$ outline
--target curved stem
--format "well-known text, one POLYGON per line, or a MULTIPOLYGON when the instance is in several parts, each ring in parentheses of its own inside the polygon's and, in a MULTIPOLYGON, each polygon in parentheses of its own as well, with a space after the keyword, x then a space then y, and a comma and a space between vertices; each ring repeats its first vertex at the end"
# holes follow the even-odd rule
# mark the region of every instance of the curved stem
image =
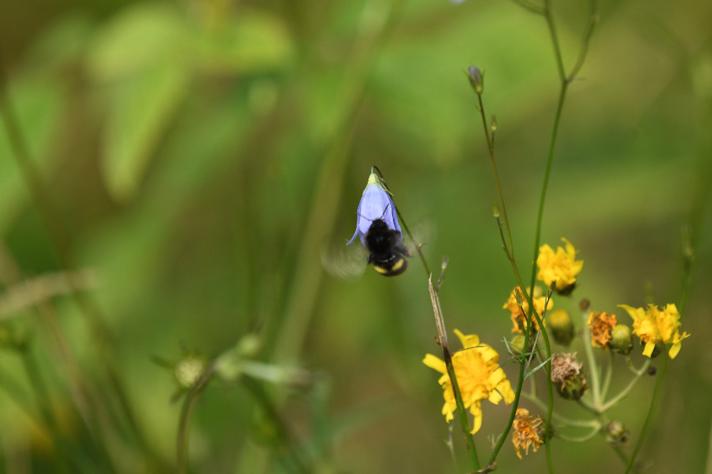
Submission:
MULTIPOLYGON (((600 428, 600 423, 597 419, 581 420, 577 420, 566 417, 557 413, 553 413, 553 418, 564 425, 575 427, 596 427, 600 428)), ((546 409, 546 404, 537 397, 525 392, 523 392, 522 396, 534 404, 542 410, 546 409)))
POLYGON ((653 419, 659 400, 661 394, 668 365, 667 358, 663 358, 662 368, 659 373, 656 380, 649 408, 642 428, 639 437, 626 467, 625 474, 631 473, 634 467, 636 458, 642 446, 653 419))
POLYGON ((176 441, 176 449, 177 471, 180 474, 184 474, 188 472, 189 467, 189 424, 195 404, 199 396, 212 378, 214 371, 214 363, 208 366, 195 384, 186 394, 181 409, 176 441))
MULTIPOLYGON (((602 404, 601 411, 606 411, 615 405, 627 396, 637 383, 640 379, 642 375, 646 373, 651 362, 648 358, 645 362, 639 372, 633 377, 625 388, 610 400, 602 404)), ((657 387, 657 380, 656 385, 657 387)))
POLYGON ((559 432, 556 436, 566 441, 573 442, 584 442, 589 440, 596 436, 600 431, 600 426, 592 427, 591 431, 588 434, 576 437, 572 436, 565 435, 559 432))

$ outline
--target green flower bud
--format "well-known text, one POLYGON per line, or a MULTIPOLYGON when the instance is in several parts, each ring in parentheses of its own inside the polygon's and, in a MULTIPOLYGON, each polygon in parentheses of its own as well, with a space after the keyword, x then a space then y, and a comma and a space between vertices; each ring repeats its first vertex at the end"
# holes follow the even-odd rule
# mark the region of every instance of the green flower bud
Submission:
POLYGON ((614 444, 623 444, 627 442, 629 436, 629 432, 625 427, 622 422, 615 420, 609 423, 606 427, 606 439, 609 443, 614 444))
POLYGON ((574 337, 574 326, 570 315, 566 310, 558 309, 550 314, 547 318, 550 330, 555 341, 559 344, 564 346, 568 346, 574 337))
POLYGON ((517 334, 512 337, 509 342, 509 345, 512 351, 517 355, 522 354, 525 350, 525 336, 521 334, 517 334))
POLYGON ((195 355, 187 355, 175 365, 174 371, 174 375, 179 386, 184 389, 189 389, 193 387, 200 378, 205 368, 206 364, 204 359, 195 355))
POLYGON ((474 91, 478 94, 483 94, 483 84, 484 80, 482 71, 478 67, 474 66, 468 66, 467 73, 468 79, 474 91))
POLYGON ((609 347, 620 354, 626 355, 630 353, 633 348, 630 328, 624 324, 616 324, 611 331, 611 339, 609 342, 609 347))

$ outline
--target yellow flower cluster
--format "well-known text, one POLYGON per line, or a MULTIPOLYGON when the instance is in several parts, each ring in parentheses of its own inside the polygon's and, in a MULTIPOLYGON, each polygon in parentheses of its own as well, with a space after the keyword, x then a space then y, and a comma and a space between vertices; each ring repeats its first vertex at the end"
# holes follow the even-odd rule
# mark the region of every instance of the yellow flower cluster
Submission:
MULTIPOLYGON (((499 355, 491 346, 481 343, 477 335, 466 335, 456 329, 455 333, 461 342, 463 349, 454 353, 451 358, 459 389, 461 393, 464 405, 474 417, 474 423, 471 433, 475 433, 481 428, 482 418, 481 401, 486 400, 496 405, 503 400, 508 404, 512 403, 515 396, 510 383, 505 373, 498 363, 499 355)), ((444 405, 441 409, 447 423, 453 420, 457 405, 445 362, 432 354, 426 354, 423 360, 424 364, 442 374, 438 381, 443 390, 444 405)))
MULTIPOLYGON (((513 325, 512 333, 521 333, 526 328, 527 314, 529 311, 529 306, 528 299, 525 295, 523 290, 518 286, 513 289, 502 308, 510 311, 513 325)), ((534 293, 533 302, 536 313, 541 317, 543 316, 545 307, 547 311, 552 308, 554 303, 550 297, 547 303, 547 297, 542 295, 541 289, 535 286, 534 293)), ((538 324, 535 317, 532 314, 532 320, 535 331, 539 330, 538 324)))
POLYGON ((690 336, 687 332, 680 332, 680 315, 675 304, 668 304, 662 309, 652 304, 645 308, 637 308, 626 305, 618 305, 628 313, 633 320, 633 333, 639 337, 644 346, 643 355, 651 357, 656 345, 660 343, 670 345, 668 354, 671 359, 675 359, 681 348, 681 341, 690 336))
POLYGON ((548 288, 552 288, 560 294, 567 294, 572 291, 576 283, 576 278, 583 268, 583 260, 575 260, 576 254, 576 249, 567 239, 561 238, 564 243, 564 247, 558 246, 555 251, 547 244, 542 245, 539 250, 537 261, 538 270, 537 279, 544 282, 548 288))

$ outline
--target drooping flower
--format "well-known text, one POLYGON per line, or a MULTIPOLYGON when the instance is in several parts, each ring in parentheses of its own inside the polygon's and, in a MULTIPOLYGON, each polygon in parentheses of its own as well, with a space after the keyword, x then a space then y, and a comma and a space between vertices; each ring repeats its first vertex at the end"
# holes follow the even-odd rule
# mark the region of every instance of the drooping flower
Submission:
POLYGON ((512 440, 516 456, 522 460, 522 452, 528 456, 530 448, 536 453, 543 442, 543 422, 542 418, 538 416, 530 415, 528 410, 524 408, 517 408, 515 418, 512 426, 513 428, 512 440))
MULTIPOLYGON (((475 434, 480 428, 482 423, 481 401, 487 400, 491 403, 496 404, 503 400, 507 404, 511 404, 515 396, 510 383, 504 371, 498 364, 499 355, 491 346, 481 343, 477 335, 466 335, 456 329, 455 333, 464 348, 452 354, 452 363, 464 406, 475 417, 471 433, 475 434)), ((426 354, 423 360, 424 364, 442 374, 438 381, 443 390, 444 405, 441 409, 447 423, 453 420, 457 405, 445 362, 432 354, 426 354)))
POLYGON ((577 361, 575 353, 557 353, 552 356, 551 365, 551 373, 550 378, 556 387, 559 394, 564 398, 574 400, 580 399, 587 387, 587 382, 582 371, 583 365, 577 361))
MULTIPOLYGON (((513 325, 512 333, 521 333, 527 327, 527 314, 529 311, 529 305, 528 300, 521 287, 515 287, 510 294, 507 300, 502 307, 510 312, 513 325)), ((534 287, 534 293, 533 302, 536 313, 541 317, 543 315, 545 306, 547 310, 553 308, 553 301, 550 297, 547 303, 547 297, 542 295, 540 287, 534 287)), ((535 317, 532 315, 533 328, 538 331, 539 327, 535 317)))
POLYGON ((590 312, 588 319, 588 324, 591 335, 593 346, 603 348, 607 347, 612 337, 612 331, 617 323, 616 315, 604 312, 590 312))
POLYGON ((351 244, 358 236, 363 246, 366 247, 366 236, 373 222, 377 220, 383 221, 389 230, 395 231, 402 235, 401 227, 398 220, 397 210, 390 193, 385 187, 375 168, 372 169, 357 209, 357 222, 355 232, 347 244, 351 244))
POLYGON ((576 260, 576 249, 567 239, 561 238, 564 243, 564 247, 558 246, 555 251, 547 244, 542 245, 539 250, 537 261, 538 270, 537 279, 544 282, 548 288, 553 288, 557 293, 565 295, 571 293, 575 287, 577 275, 582 271, 584 261, 580 260, 576 260))
POLYGON ((644 346, 643 355, 651 357, 657 343, 669 345, 668 356, 673 360, 680 351, 682 341, 691 335, 686 332, 680 332, 680 315, 675 304, 668 304, 662 309, 652 304, 645 308, 637 308, 626 305, 618 305, 630 315, 633 320, 633 333, 639 337, 644 346))

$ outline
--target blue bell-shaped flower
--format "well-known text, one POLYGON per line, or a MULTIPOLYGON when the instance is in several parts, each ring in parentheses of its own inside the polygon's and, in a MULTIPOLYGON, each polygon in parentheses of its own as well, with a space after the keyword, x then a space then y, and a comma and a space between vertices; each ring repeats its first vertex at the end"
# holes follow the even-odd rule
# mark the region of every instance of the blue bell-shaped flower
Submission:
POLYGON ((352 243, 358 235, 362 245, 369 251, 368 262, 373 265, 377 272, 386 276, 393 276, 402 273, 407 267, 407 262, 405 258, 409 256, 408 252, 403 243, 401 227, 399 223, 397 210, 390 193, 385 186, 375 167, 373 167, 357 209, 357 222, 355 231, 348 244, 352 243))

